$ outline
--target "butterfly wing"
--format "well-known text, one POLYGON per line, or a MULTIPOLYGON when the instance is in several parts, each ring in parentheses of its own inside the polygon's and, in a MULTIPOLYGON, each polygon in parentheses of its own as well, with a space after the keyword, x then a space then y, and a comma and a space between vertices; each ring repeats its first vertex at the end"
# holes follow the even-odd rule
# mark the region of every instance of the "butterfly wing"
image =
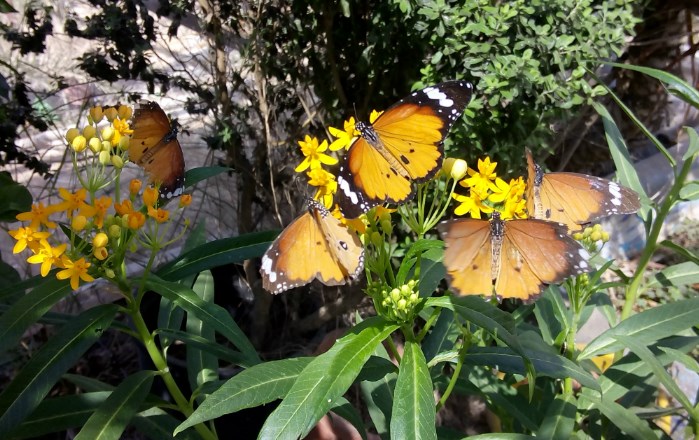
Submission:
POLYGON ((558 283, 571 276, 581 274, 589 269, 587 262, 589 255, 577 242, 567 235, 567 228, 564 224, 533 219, 504 221, 504 235, 500 255, 500 268, 496 282, 495 289, 499 297, 510 298, 530 299, 539 294, 545 284, 558 283))
POLYGON ((532 217, 566 224, 571 232, 582 229, 581 225, 614 214, 628 214, 636 212, 640 207, 639 197, 637 193, 610 180, 582 174, 561 172, 555 173, 543 173, 534 162, 531 153, 527 149, 528 172, 527 209, 532 217))
POLYGON ((455 121, 460 118, 472 95, 472 85, 464 81, 450 81, 417 91, 392 106, 382 113, 372 126, 360 131, 362 135, 351 146, 343 161, 338 178, 338 202, 344 216, 354 218, 372 207, 385 202, 402 203, 413 197, 412 181, 421 182, 429 179, 438 171, 443 159, 443 141, 455 121))
POLYGON ((178 131, 172 127, 169 120, 164 112, 156 102, 143 102, 136 108, 133 119, 133 132, 130 143, 129 152, 129 159, 144 169, 151 182, 160 185, 160 197, 165 200, 182 195, 184 188, 184 171, 185 165, 182 150, 176 136, 178 131))
POLYGON ((310 205, 309 210, 293 221, 275 240, 262 258, 261 274, 264 288, 275 294, 309 283, 316 279, 327 285, 341 285, 352 279, 356 278, 363 268, 363 249, 357 236, 348 230, 323 207, 314 202, 310 205))
POLYGON ((447 271, 447 279, 452 290, 458 294, 465 295, 491 294, 493 289, 492 245, 490 223, 484 220, 472 219, 458 219, 443 222, 437 227, 446 246, 443 263, 447 271))

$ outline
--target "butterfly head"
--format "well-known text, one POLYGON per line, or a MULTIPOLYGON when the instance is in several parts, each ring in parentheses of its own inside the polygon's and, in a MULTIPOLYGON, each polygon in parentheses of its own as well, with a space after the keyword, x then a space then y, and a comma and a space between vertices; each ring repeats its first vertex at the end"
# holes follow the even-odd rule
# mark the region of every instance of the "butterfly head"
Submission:
POLYGON ((379 140, 377 134, 373 128, 369 125, 362 121, 358 121, 355 125, 356 129, 360 134, 370 145, 375 146, 379 145, 379 140))

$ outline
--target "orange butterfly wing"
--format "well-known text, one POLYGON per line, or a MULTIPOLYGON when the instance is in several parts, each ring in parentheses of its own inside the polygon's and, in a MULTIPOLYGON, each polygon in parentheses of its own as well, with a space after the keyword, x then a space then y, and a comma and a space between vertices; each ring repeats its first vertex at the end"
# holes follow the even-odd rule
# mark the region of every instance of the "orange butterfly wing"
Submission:
POLYGON ((469 219, 447 220, 439 224, 438 229, 446 246, 443 263, 447 271, 447 279, 452 290, 461 295, 491 295, 493 288, 492 244, 490 224, 487 220, 469 219))
POLYGON ((185 165, 182 150, 176 136, 178 131, 172 127, 169 120, 164 112, 156 102, 143 102, 136 108, 133 119, 133 133, 131 137, 129 151, 129 159, 144 169, 151 183, 160 185, 160 197, 167 200, 182 195, 184 188, 184 171, 185 165))
POLYGON ((577 231, 582 229, 581 225, 614 214, 628 214, 636 212, 640 207, 639 197, 637 193, 612 181, 582 174, 560 172, 556 173, 543 173, 540 168, 533 160, 531 152, 527 150, 528 173, 527 192, 527 209, 531 217, 563 223, 567 225, 570 231, 577 231))
POLYGON ((495 287, 496 294, 500 297, 508 298, 531 299, 539 294, 545 284, 558 283, 571 276, 581 274, 589 269, 587 262, 588 254, 577 242, 567 235, 567 228, 563 224, 533 219, 504 221, 504 232, 499 261, 499 270, 495 287))
POLYGON ((464 81, 449 81, 418 91, 403 99, 382 113, 372 126, 360 122, 355 126, 362 136, 351 145, 340 168, 338 179, 337 201, 344 216, 353 219, 380 203, 402 203, 413 197, 412 181, 421 182, 430 178, 438 171, 443 159, 443 141, 454 122, 461 116, 472 95, 472 85, 464 81))
POLYGON ((297 218, 281 233, 262 257, 261 275, 264 289, 276 294, 292 288, 307 284, 316 279, 327 285, 341 285, 357 277, 363 268, 363 248, 356 234, 351 232, 329 213, 325 207, 313 201, 309 203, 309 210, 297 218))

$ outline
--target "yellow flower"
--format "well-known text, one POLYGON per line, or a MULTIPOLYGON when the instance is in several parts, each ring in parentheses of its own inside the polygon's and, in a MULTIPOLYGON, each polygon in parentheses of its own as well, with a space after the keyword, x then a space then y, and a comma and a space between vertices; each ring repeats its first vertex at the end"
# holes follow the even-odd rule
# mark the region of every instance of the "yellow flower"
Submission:
POLYGON ((466 196, 455 193, 451 196, 461 204, 455 208, 454 213, 457 215, 462 215, 469 213, 472 218, 481 218, 481 212, 486 213, 490 213, 493 211, 492 207, 486 206, 476 192, 470 192, 470 196, 466 196))
POLYGON ((155 206, 159 196, 158 191, 155 187, 149 186, 144 190, 142 198, 145 206, 150 207, 155 206))
POLYGON ((355 231, 359 234, 363 234, 367 231, 366 216, 362 215, 356 218, 352 219, 348 219, 343 216, 337 205, 336 204, 335 209, 331 213, 334 217, 338 219, 342 224, 346 226, 350 229, 355 231))
POLYGON ((48 228, 54 228, 57 226, 55 222, 50 221, 48 217, 55 212, 55 208, 52 206, 45 207, 41 201, 32 205, 31 211, 18 214, 16 218, 21 221, 30 221, 30 227, 37 229, 40 225, 44 225, 48 228))
POLYGON ((124 119, 116 118, 112 123, 114 131, 114 136, 110 139, 113 145, 119 144, 121 137, 125 135, 129 135, 133 133, 133 129, 130 129, 128 121, 124 119))
POLYGON ((75 262, 65 256, 63 259, 64 270, 58 272, 56 275, 59 280, 70 279, 70 284, 72 289, 76 291, 79 286, 79 280, 82 280, 86 282, 94 281, 94 278, 88 274, 88 269, 92 265, 83 258, 81 258, 75 262))
POLYGON ((85 137, 81 135, 77 135, 71 142, 71 146, 76 153, 80 153, 80 152, 84 151, 87 146, 87 141, 85 137))
POLYGON ((465 179, 460 182, 460 185, 469 188, 473 191, 477 192, 479 197, 482 199, 486 198, 489 191, 493 188, 491 181, 495 180, 497 176, 494 171, 497 164, 496 162, 490 162, 490 158, 486 157, 485 159, 478 159, 478 171, 469 168, 468 173, 470 177, 465 179))
POLYGON ((85 202, 87 195, 87 191, 84 187, 74 193, 70 193, 67 189, 59 188, 59 197, 65 201, 55 205, 56 210, 66 211, 68 218, 72 218, 74 211, 79 210, 81 215, 88 217, 94 216, 96 212, 96 209, 85 202))
POLYGON ((305 158, 295 169, 296 172, 300 172, 304 171, 310 167, 311 169, 320 168, 321 164, 332 165, 339 163, 337 159, 322 153, 328 149, 327 141, 324 140, 320 145, 317 138, 306 135, 304 141, 297 141, 305 158))
POLYGON ((134 196, 139 192, 142 186, 142 181, 138 179, 132 179, 130 182, 129 186, 129 190, 131 195, 134 196))
POLYGON ((97 228, 102 228, 103 224, 104 218, 107 213, 108 208, 112 205, 112 199, 107 196, 102 196, 94 202, 95 213, 94 216, 94 223, 97 228))
POLYGON ((74 216, 71 222, 71 226, 74 231, 81 231, 86 227, 87 223, 87 219, 85 216, 79 215, 75 215, 77 216, 74 216))
POLYGON ((369 120, 371 124, 375 124, 374 123, 378 118, 380 116, 385 112, 383 111, 372 110, 371 114, 370 112, 369 120))
POLYGON ((192 201, 192 197, 191 194, 183 194, 180 198, 179 203, 179 207, 182 208, 186 207, 190 205, 192 201))
POLYGON ((341 130, 334 127, 328 127, 330 134, 337 139, 331 143, 329 147, 330 151, 336 151, 350 146, 355 137, 359 136, 359 132, 355 129, 355 121, 354 117, 351 117, 344 122, 344 130, 341 130))
POLYGON ((35 252, 39 250, 40 244, 40 240, 45 240, 52 234, 49 232, 44 232, 33 230, 35 229, 29 226, 27 227, 21 227, 16 230, 7 231, 17 242, 13 248, 13 254, 20 253, 28 247, 35 252))
POLYGON ((514 218, 521 218, 519 219, 527 218, 526 209, 526 201, 521 198, 508 198, 505 202, 504 208, 501 211, 501 220, 508 220, 514 218))
POLYGON ((136 211, 132 211, 134 212, 129 213, 127 218, 127 222, 128 228, 133 229, 131 230, 136 230, 142 227, 145 223, 145 217, 143 213, 136 211))
POLYGON ((106 248, 104 247, 97 247, 99 248, 94 248, 93 252, 93 256, 98 260, 102 261, 106 259, 108 256, 108 252, 106 248))
POLYGON ((152 207, 148 206, 148 215, 153 218, 159 223, 164 223, 168 221, 169 217, 169 211, 162 209, 156 209, 152 207))
POLYGON ((486 199, 494 203, 500 203, 504 201, 509 197, 511 186, 501 178, 497 177, 494 184, 490 186, 492 193, 486 199))
POLYGON ((309 178, 309 185, 317 187, 316 193, 314 195, 314 199, 322 202, 326 208, 331 208, 333 204, 333 197, 337 190, 337 183, 334 175, 321 168, 315 168, 317 169, 312 169, 306 174, 309 178))
POLYGON ((43 277, 46 277, 49 272, 54 265, 58 267, 63 267, 61 256, 64 252, 67 246, 65 243, 53 248, 47 240, 40 240, 40 247, 38 252, 27 259, 28 262, 32 264, 41 264, 40 272, 43 277))
POLYGON ((114 206, 116 211, 119 216, 124 216, 133 212, 133 208, 132 204, 130 200, 124 200, 124 201, 120 203, 116 203, 114 206))
POLYGON ((92 241, 93 247, 97 248, 98 247, 105 247, 108 243, 108 237, 106 233, 102 232, 101 232, 97 234, 96 234, 92 241))

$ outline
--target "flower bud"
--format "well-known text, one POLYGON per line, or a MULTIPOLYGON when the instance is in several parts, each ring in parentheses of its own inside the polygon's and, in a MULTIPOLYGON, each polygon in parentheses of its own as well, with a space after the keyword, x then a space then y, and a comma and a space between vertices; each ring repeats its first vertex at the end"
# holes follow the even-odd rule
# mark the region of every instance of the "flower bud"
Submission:
POLYGON ((103 232, 99 232, 101 233, 96 234, 92 241, 93 247, 97 248, 98 247, 103 247, 107 246, 108 242, 108 236, 103 232))
POLYGON ((451 158, 446 158, 442 167, 443 171, 454 180, 461 180, 466 174, 468 169, 467 164, 463 159, 451 158))
POLYGON ((580 232, 575 232, 572 237, 576 240, 579 241, 583 239, 584 238, 584 234, 580 232))
POLYGON ((106 277, 111 279, 115 277, 115 273, 112 269, 108 268, 105 268, 105 275, 106 277))
POLYGON ((112 155, 111 158, 112 165, 116 168, 119 169, 123 168, 124 164, 124 162, 122 158, 118 155, 112 155))
POLYGON ((92 107, 89 111, 90 116, 93 122, 94 123, 98 123, 103 119, 104 115, 103 110, 101 106, 95 106, 97 107, 92 107))
POLYGON ((180 197, 179 206, 181 209, 190 205, 192 201, 192 197, 191 194, 184 194, 180 197))
POLYGON ((142 198, 144 205, 150 207, 154 206, 158 199, 158 191, 154 187, 150 186, 144 189, 142 198))
POLYGON ((79 135, 75 137, 71 143, 71 146, 76 153, 80 153, 80 152, 84 151, 87 146, 87 141, 84 136, 80 135, 79 135))
POLYGON ((106 259, 108 256, 108 252, 106 248, 104 247, 100 247, 98 248, 94 248, 93 252, 93 256, 97 259, 101 261, 106 259))
POLYGON ((96 136, 96 128, 92 125, 88 125, 83 129, 83 133, 82 133, 85 138, 89 140, 96 136))
POLYGON ((118 148, 122 151, 128 151, 128 150, 130 146, 130 136, 126 135, 124 135, 119 139, 118 148))
POLYGON ((396 302, 401 298, 401 294, 399 289, 398 288, 394 288, 391 292, 390 294, 393 301, 396 302))
POLYGON ((109 151, 104 151, 104 150, 99 152, 99 162, 103 165, 107 165, 111 163, 111 155, 109 151))
POLYGON ((132 108, 129 106, 125 105, 121 105, 118 109, 118 115, 120 119, 125 120, 130 119, 132 115, 132 108))
POLYGON ((141 189, 142 185, 142 181, 138 179, 132 179, 129 184, 129 188, 130 192, 131 195, 135 195, 138 194, 141 189))
POLYGON ((110 107, 104 110, 104 114, 109 122, 111 122, 118 116, 118 112, 116 108, 112 107, 110 107))
POLYGON ((606 243, 607 242, 609 241, 610 237, 609 233, 606 231, 602 231, 601 234, 601 240, 606 243))
POLYGON ((595 230, 590 234, 590 238, 592 241, 596 241, 601 240, 602 236, 601 232, 595 230))
POLYGON ((77 215, 72 218, 71 226, 74 231, 82 231, 85 227, 87 224, 87 218, 81 215, 77 215))
POLYGON ((122 228, 118 225, 114 224, 109 227, 108 232, 110 237, 114 238, 118 238, 120 237, 122 228))
POLYGON ((91 151, 96 154, 97 153, 101 150, 102 144, 102 143, 99 138, 95 137, 94 137, 89 140, 89 141, 88 145, 91 151))
POLYGON ((65 137, 68 142, 72 144, 72 142, 80 133, 78 129, 76 128, 70 128, 66 133, 65 137))
POLYGON ((103 141, 107 141, 111 140, 114 135, 114 131, 113 127, 110 126, 104 127, 101 132, 101 136, 103 140, 103 141))

